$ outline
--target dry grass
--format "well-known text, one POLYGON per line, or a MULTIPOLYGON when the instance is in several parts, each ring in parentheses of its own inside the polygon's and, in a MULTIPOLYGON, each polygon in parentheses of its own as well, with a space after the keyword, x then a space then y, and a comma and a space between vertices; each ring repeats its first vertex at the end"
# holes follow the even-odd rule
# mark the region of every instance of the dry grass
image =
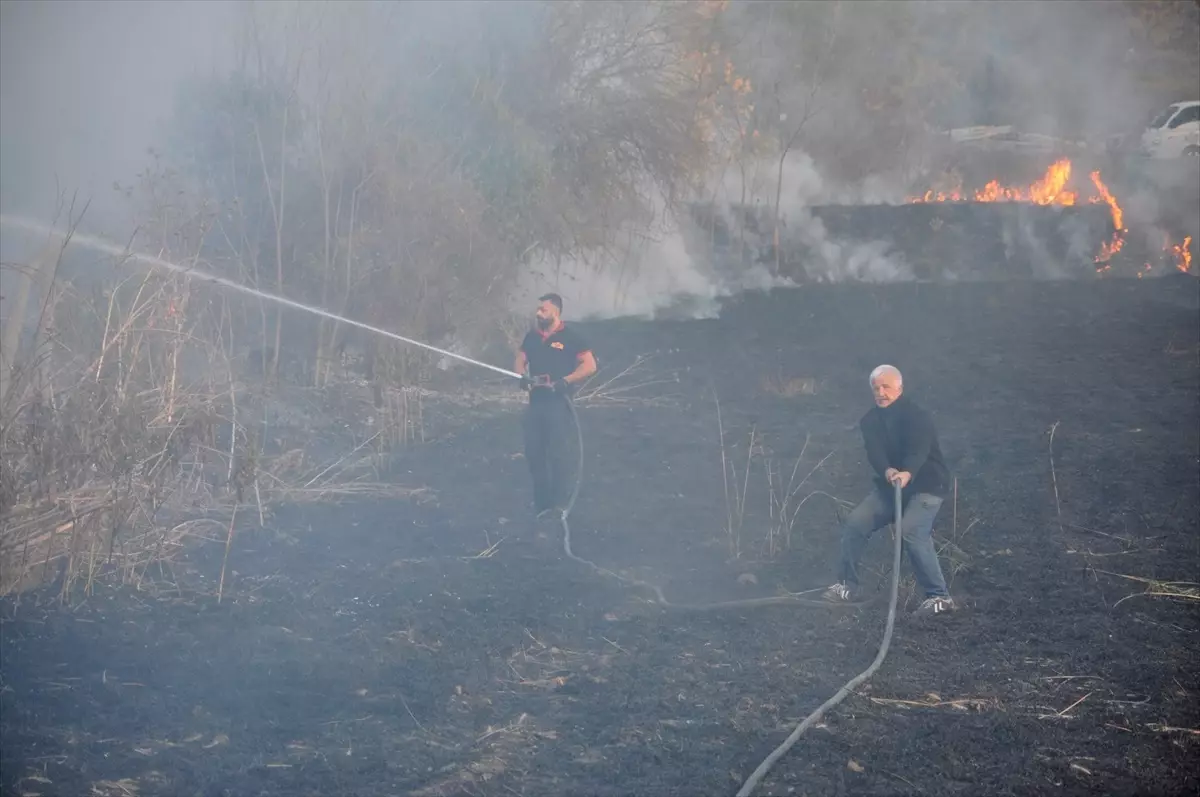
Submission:
POLYGON ((761 389, 768 394, 788 398, 795 398, 815 395, 818 391, 818 383, 816 379, 811 377, 785 377, 781 372, 773 375, 763 377, 760 382, 761 389))
MULTIPOLYGON (((0 595, 58 578, 64 595, 81 583, 89 592, 101 574, 116 574, 122 582, 140 584, 152 563, 173 554, 191 535, 191 526, 179 522, 188 510, 217 508, 216 485, 233 480, 238 439, 229 403, 230 383, 220 384, 210 375, 230 372, 220 367, 222 350, 208 327, 223 320, 208 310, 188 311, 193 292, 187 277, 152 275, 129 277, 98 294, 79 291, 69 282, 55 279, 69 233, 53 260, 32 264, 33 273, 47 274, 32 346, 17 346, 6 361, 5 389, 0 401, 0 453, 6 465, 0 496, 0 595), (187 380, 183 363, 201 352, 207 356, 209 379, 187 380), (227 444, 217 441, 222 424, 234 429, 227 444)), ((8 317, 9 330, 25 328, 26 318, 8 317)))
POLYGON ((1122 550, 1098 553, 1088 550, 1068 549, 1069 553, 1083 553, 1088 563, 1088 571, 1099 584, 1099 575, 1106 575, 1145 585, 1142 591, 1129 594, 1113 603, 1114 608, 1128 600, 1139 597, 1165 598, 1170 600, 1187 602, 1200 601, 1200 583, 1184 581, 1171 581, 1119 573, 1098 569, 1091 562, 1091 558, 1121 556, 1138 551, 1136 541, 1130 536, 1110 533, 1064 521, 1062 511, 1053 446, 1054 436, 1060 422, 1055 422, 1049 429, 1049 462, 1057 522, 1060 533, 1065 534, 1068 529, 1093 535, 1120 543, 1122 550))
POLYGON ((1061 502, 1059 492, 1057 476, 1054 457, 1054 450, 1053 446, 1055 434, 1060 422, 1056 421, 1050 428, 1048 445, 1050 470, 1052 479, 1053 492, 1055 500, 1056 516, 1060 533, 1064 532, 1062 516, 1061 502))
POLYGON ((425 442, 424 406, 421 391, 402 389, 400 390, 382 392, 382 405, 379 409, 382 429, 386 431, 386 435, 381 434, 375 450, 377 456, 382 455, 384 442, 393 447, 425 442))
POLYGON ((739 456, 736 460, 725 442, 725 430, 720 401, 714 394, 726 516, 724 530, 730 557, 739 560, 749 548, 749 540, 745 539, 748 495, 757 465, 761 470, 767 501, 765 528, 760 539, 752 543, 762 558, 771 559, 796 546, 795 533, 801 509, 813 498, 831 499, 839 510, 851 505, 827 492, 809 487, 810 480, 835 452, 830 451, 809 468, 801 470, 812 438, 807 436, 799 454, 789 468, 781 467, 768 451, 756 426, 750 429, 744 459, 739 456))
POLYGON ((793 535, 800 510, 811 499, 818 496, 833 498, 825 492, 809 490, 803 498, 799 496, 811 478, 835 452, 830 451, 808 470, 803 477, 797 479, 812 436, 806 435, 805 442, 791 469, 786 485, 782 479, 782 473, 771 458, 766 457, 764 463, 768 492, 769 523, 764 542, 764 556, 773 558, 781 552, 793 548, 793 535))
POLYGON ((115 575, 120 582, 140 586, 156 564, 166 561, 188 544, 218 539, 205 533, 212 524, 223 528, 223 522, 209 519, 195 519, 172 524, 157 522, 146 514, 145 485, 137 485, 128 501, 132 501, 133 510, 126 511, 124 502, 115 496, 111 486, 78 489, 37 506, 19 506, 7 515, 0 527, 0 557, 3 561, 0 594, 17 592, 56 580, 60 581, 64 595, 81 582, 89 593, 100 577, 115 575))
MULTIPOLYGON (((447 764, 428 783, 411 793, 428 797, 489 793, 496 791, 487 784, 509 770, 530 772, 530 754, 559 736, 558 731, 529 711, 510 711, 501 722, 476 728, 470 736, 458 730, 443 732, 448 741, 440 741, 413 716, 413 722, 422 728, 422 743, 466 753, 468 758, 447 764)), ((510 677, 500 679, 501 691, 520 696, 531 692, 553 692, 572 679, 588 679, 595 683, 605 683, 604 671, 613 659, 629 652, 610 640, 604 639, 611 652, 579 651, 556 646, 525 629, 522 642, 506 662, 510 677)), ((480 706, 492 706, 499 702, 499 696, 456 686, 448 699, 449 710, 464 717, 475 715, 480 706)))
POLYGON ((999 701, 994 698, 986 698, 972 697, 945 699, 935 693, 928 693, 920 700, 901 699, 870 697, 872 703, 903 708, 948 708, 960 711, 982 711, 999 708, 999 701))
POLYGON ((312 468, 299 449, 265 461, 256 432, 265 397, 245 388, 235 367, 234 315, 227 298, 179 274, 119 272, 121 280, 85 290, 57 276, 69 232, 56 245, 44 248, 39 262, 4 269, 5 286, 27 274, 42 294, 24 305, 36 313, 23 315, 7 306, 0 419, 0 595, 19 593, 54 581, 62 599, 81 586, 87 595, 102 578, 139 587, 186 545, 199 541, 231 542, 236 508, 244 504, 262 525, 272 501, 329 501, 351 496, 419 496, 424 493, 368 479, 383 449, 421 439, 421 405, 406 394, 383 407, 378 432, 335 462, 312 468))
POLYGON ((745 503, 748 490, 750 468, 756 441, 756 427, 751 429, 744 470, 740 486, 732 461, 725 444, 725 432, 719 398, 713 393, 716 406, 716 415, 726 514, 725 532, 729 548, 730 557, 738 560, 741 556, 742 531, 745 519, 745 503))
POLYGON ((376 445, 386 432, 381 430, 362 442, 348 453, 327 464, 310 465, 305 449, 292 449, 274 458, 260 473, 271 500, 292 503, 337 502, 347 498, 415 498, 423 500, 433 496, 427 488, 413 488, 367 479, 376 470, 376 445))
POLYGON ((942 565, 948 588, 952 589, 957 575, 971 565, 972 557, 965 549, 966 539, 975 525, 980 522, 980 518, 974 518, 961 529, 959 524, 958 509, 958 481, 955 477, 952 488, 952 523, 949 537, 943 539, 937 547, 937 553, 942 565))
POLYGON ((1155 597, 1172 599, 1186 602, 1200 601, 1200 583, 1175 581, 1167 581, 1124 574, 1101 570, 1093 568, 1094 573, 1112 576, 1144 585, 1143 591, 1130 594, 1119 600, 1114 604, 1114 608, 1127 600, 1137 597, 1155 597))
POLYGON ((454 795, 472 795, 492 792, 488 784, 509 770, 527 771, 530 752, 538 747, 541 740, 555 740, 558 733, 552 729, 542 729, 537 719, 529 713, 522 712, 502 725, 489 727, 470 742, 460 746, 474 749, 471 759, 460 765, 456 763, 443 767, 432 782, 412 792, 415 797, 450 797, 454 795))
POLYGON ((669 404, 669 398, 653 390, 649 396, 645 392, 648 387, 660 390, 663 385, 678 384, 678 376, 654 377, 648 375, 651 356, 639 355, 629 366, 611 376, 605 376, 605 369, 600 369, 575 392, 575 403, 582 406, 619 405, 665 406, 669 404))
POLYGON ((589 651, 576 651, 547 644, 526 629, 527 642, 509 658, 507 665, 513 677, 508 683, 524 689, 554 689, 565 684, 568 679, 574 676, 585 663, 599 660, 606 661, 605 657, 598 657, 589 651))

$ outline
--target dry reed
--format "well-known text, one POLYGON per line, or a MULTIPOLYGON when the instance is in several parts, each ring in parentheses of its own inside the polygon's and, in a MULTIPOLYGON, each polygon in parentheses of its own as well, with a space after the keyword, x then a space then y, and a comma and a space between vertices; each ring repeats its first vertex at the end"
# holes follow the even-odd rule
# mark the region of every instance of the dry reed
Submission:
POLYGON ((379 432, 345 457, 314 471, 303 467, 304 455, 290 452, 266 461, 248 424, 261 415, 263 397, 247 390, 237 377, 233 315, 228 299, 183 275, 154 273, 129 275, 102 287, 82 288, 57 275, 69 232, 60 245, 44 247, 39 262, 4 269, 6 288, 12 275, 27 280, 42 293, 27 305, 39 313, 29 318, 11 312, 6 319, 0 422, 0 597, 55 583, 63 600, 79 586, 88 595, 103 578, 141 587, 153 566, 167 562, 187 545, 213 539, 198 532, 209 524, 220 524, 230 546, 239 504, 254 504, 260 525, 266 522, 268 502, 329 500, 347 496, 420 494, 355 475, 363 466, 362 450, 372 443, 402 444, 422 439, 420 401, 405 394, 386 408, 379 432), (33 342, 24 331, 33 326, 33 342))

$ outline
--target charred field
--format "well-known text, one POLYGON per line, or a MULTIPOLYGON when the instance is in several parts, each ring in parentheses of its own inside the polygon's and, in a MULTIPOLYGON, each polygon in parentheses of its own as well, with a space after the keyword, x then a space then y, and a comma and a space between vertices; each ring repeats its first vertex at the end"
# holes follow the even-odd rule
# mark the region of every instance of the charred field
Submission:
MULTIPOLYGON (((1200 299, 1195 276, 1178 274, 1162 278, 823 285, 738 297, 711 321, 609 321, 584 325, 603 369, 579 409, 585 443, 584 485, 572 516, 573 548, 600 565, 659 583, 675 601, 710 601, 816 589, 829 583, 840 511, 863 495, 868 479, 855 424, 867 405, 866 373, 881 361, 901 367, 909 391, 934 412, 957 485, 934 530, 961 612, 936 622, 915 622, 902 610, 888 659, 870 683, 804 736, 763 782, 761 794, 1092 794, 1192 794, 1200 787, 1199 581, 1200 299)), ((557 532, 531 523, 515 396, 485 375, 471 389, 496 396, 484 412, 437 405, 442 432, 393 461, 390 479, 424 491, 421 500, 355 501, 280 509, 263 528, 248 521, 234 539, 223 603, 212 596, 223 552, 213 545, 190 550, 167 582, 138 591, 104 588, 69 609, 29 594, 3 602, 0 702, 3 790, 11 795, 604 795, 731 794, 797 722, 872 661, 884 626, 884 605, 849 612, 798 605, 687 613, 657 608, 639 591, 561 557, 557 532)), ((872 588, 885 590, 889 534, 879 532, 868 553, 872 588)), ((903 609, 916 605, 905 563, 903 609)))

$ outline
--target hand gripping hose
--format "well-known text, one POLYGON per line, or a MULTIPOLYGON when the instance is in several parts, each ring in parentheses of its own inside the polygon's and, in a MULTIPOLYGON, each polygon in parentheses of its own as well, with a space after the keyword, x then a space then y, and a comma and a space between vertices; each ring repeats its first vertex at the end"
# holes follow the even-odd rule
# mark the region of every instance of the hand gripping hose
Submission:
POLYGON ((773 766, 795 743, 804 732, 815 723, 830 709, 838 704, 873 675, 882 664, 886 656, 893 633, 897 606, 902 539, 902 521, 901 488, 897 482, 894 486, 894 535, 895 539, 890 599, 886 627, 879 650, 874 660, 868 668, 845 684, 841 689, 800 723, 794 730, 755 770, 737 793, 737 797, 749 797, 757 785, 773 766))

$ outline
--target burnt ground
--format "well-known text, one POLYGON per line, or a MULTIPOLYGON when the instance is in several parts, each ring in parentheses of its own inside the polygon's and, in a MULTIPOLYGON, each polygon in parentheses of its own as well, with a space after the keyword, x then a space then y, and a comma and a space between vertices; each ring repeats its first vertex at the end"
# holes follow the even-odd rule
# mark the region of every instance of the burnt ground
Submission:
MULTIPOLYGON (((1043 794, 1053 787, 1080 794, 1194 794, 1200 786, 1199 602, 1149 594, 1144 580, 1200 581, 1197 396, 1200 343, 1196 278, 1183 275, 1159 280, 815 287, 739 299, 718 320, 587 324, 608 376, 649 354, 651 358, 620 383, 639 387, 583 406, 587 479, 572 518, 575 549, 600 564, 657 581, 678 601, 748 597, 824 586, 836 547, 837 502, 859 499, 867 477, 855 424, 867 405, 866 373, 881 361, 901 366, 912 393, 933 410, 959 485, 936 527, 963 611, 934 623, 900 617, 889 656, 874 679, 805 735, 769 775, 759 794, 1043 794), (770 560, 760 552, 770 519, 767 462, 787 480, 802 449, 800 507, 788 549, 770 560), (720 398, 727 453, 742 480, 751 428, 756 439, 737 561, 730 558, 714 392, 720 398)), ((800 605, 690 614, 656 609, 639 592, 566 561, 531 529, 515 404, 464 416, 453 431, 398 458, 391 479, 431 490, 423 498, 282 507, 263 530, 249 525, 236 537, 223 604, 212 597, 221 546, 199 547, 176 565, 173 580, 137 591, 102 588, 80 606, 61 610, 27 596, 4 603, 0 722, 3 793, 55 795, 624 795, 731 794, 797 722, 873 659, 884 624, 885 606, 840 612, 800 605)), ((888 538, 881 531, 868 554, 876 588, 887 585, 888 538)))

